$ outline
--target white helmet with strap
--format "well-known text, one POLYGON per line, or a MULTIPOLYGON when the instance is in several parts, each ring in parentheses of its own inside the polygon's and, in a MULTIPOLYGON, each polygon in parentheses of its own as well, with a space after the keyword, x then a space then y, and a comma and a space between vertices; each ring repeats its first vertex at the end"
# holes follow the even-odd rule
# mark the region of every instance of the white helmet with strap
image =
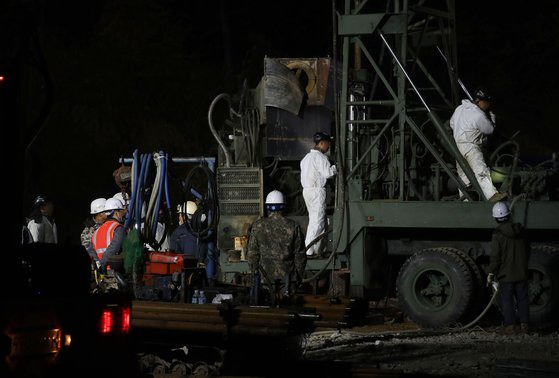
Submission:
POLYGON ((104 198, 98 198, 94 200, 93 200, 90 205, 90 214, 94 215, 105 211, 105 205, 107 200, 104 198))
POLYGON ((108 199, 107 199, 105 204, 104 211, 122 210, 124 209, 123 204, 121 200, 116 198, 110 198, 108 199))
POLYGON ((277 190, 273 190, 267 195, 265 203, 268 210, 273 211, 278 211, 282 209, 284 207, 285 203, 284 197, 282 193, 281 192, 277 190))
POLYGON ((510 210, 508 206, 505 202, 498 202, 493 205, 492 212, 493 217, 497 219, 503 218, 507 217, 510 214, 510 210))

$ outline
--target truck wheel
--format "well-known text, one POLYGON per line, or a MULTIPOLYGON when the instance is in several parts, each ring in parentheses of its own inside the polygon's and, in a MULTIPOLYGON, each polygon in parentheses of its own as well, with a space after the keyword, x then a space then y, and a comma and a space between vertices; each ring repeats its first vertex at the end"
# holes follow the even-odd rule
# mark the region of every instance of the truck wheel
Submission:
POLYGON ((479 267, 472 257, 471 257, 465 252, 456 248, 444 247, 444 250, 458 255, 466 264, 469 268, 472 279, 472 294, 470 302, 462 319, 462 321, 468 322, 476 318, 483 311, 489 300, 484 278, 479 267))
POLYGON ((403 265, 398 275, 397 284, 399 302, 412 321, 424 327, 441 327, 457 321, 464 315, 472 295, 472 276, 466 263, 456 254, 442 248, 434 248, 432 249, 425 249, 411 256, 403 265))
POLYGON ((553 326, 559 322, 559 248, 550 246, 543 245, 532 247, 528 270, 529 272, 528 287, 530 306, 530 322, 535 326, 543 328, 553 326))

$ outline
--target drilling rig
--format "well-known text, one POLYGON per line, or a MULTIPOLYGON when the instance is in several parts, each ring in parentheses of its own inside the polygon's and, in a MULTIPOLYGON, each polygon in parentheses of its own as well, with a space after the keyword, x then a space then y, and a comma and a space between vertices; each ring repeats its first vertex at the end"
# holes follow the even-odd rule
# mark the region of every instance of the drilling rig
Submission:
MULTIPOLYGON (((339 174, 327 186, 327 231, 323 236, 325 247, 322 257, 308 260, 305 282, 315 294, 377 299, 395 294, 410 319, 424 327, 437 327, 472 320, 488 302, 488 291, 485 282, 490 252, 490 241, 495 222, 491 215, 492 203, 486 201, 473 172, 458 150, 449 125, 450 116, 462 98, 470 95, 458 75, 454 1, 395 0, 383 2, 345 0, 342 9, 335 9, 333 56, 305 58, 264 58, 262 79, 255 88, 244 87, 235 95, 219 94, 210 105, 208 117, 210 128, 219 146, 216 173, 220 218, 216 233, 219 256, 218 281, 249 286, 249 269, 244 252, 252 223, 264 214, 263 197, 275 188, 287 195, 286 215, 306 229, 307 219, 300 181, 300 160, 313 147, 312 136, 316 131, 327 131, 336 137, 330 159, 336 162, 339 174), (218 127, 213 121, 222 102, 228 107, 218 127), (473 185, 468 188, 457 174, 458 164, 473 185)), ((522 164, 518 142, 510 138, 494 148, 486 160, 492 171, 493 181, 500 191, 507 192, 514 219, 525 227, 531 242, 529 293, 531 320, 535 325, 549 325, 559 317, 559 222, 558 159, 556 155, 536 165, 522 164)))

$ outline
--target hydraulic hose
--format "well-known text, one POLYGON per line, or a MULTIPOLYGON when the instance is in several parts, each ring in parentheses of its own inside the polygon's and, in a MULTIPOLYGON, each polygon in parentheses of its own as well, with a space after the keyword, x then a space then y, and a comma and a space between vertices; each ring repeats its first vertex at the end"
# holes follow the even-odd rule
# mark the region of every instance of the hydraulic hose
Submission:
POLYGON ((158 199, 159 189, 161 174, 161 167, 162 163, 158 153, 154 153, 154 160, 156 167, 156 175, 146 213, 144 229, 144 234, 145 238, 149 240, 152 239, 152 233, 151 235, 152 227, 152 221, 155 205, 158 199))
POLYGON ((458 328, 457 331, 460 331, 468 328, 472 326, 478 322, 485 314, 486 313, 497 298, 499 292, 500 292, 498 283, 497 282, 493 282, 492 284, 493 294, 488 304, 479 316, 477 317, 469 323, 463 326, 458 328))
POLYGON ((134 214, 134 206, 136 199, 135 192, 138 181, 138 172, 137 172, 139 164, 138 154, 138 150, 136 149, 133 154, 133 161, 131 171, 131 193, 128 212, 127 211, 124 227, 128 228, 133 218, 134 214))
POLYGON ((165 227, 163 235, 161 236, 161 240, 156 240, 157 246, 161 246, 167 235, 171 225, 172 225, 171 200, 170 202, 169 185, 168 183, 169 179, 169 162, 170 162, 168 153, 166 152, 165 157, 164 185, 165 205, 166 218, 165 216, 165 227))
POLYGON ((149 170, 151 163, 151 154, 147 153, 143 155, 145 156, 144 157, 145 163, 144 161, 145 166, 145 170, 142 179, 142 187, 145 188, 147 183, 147 179, 149 175, 149 170))
POLYGON ((230 162, 231 160, 229 152, 221 139, 215 129, 213 125, 212 117, 215 105, 220 99, 226 99, 230 107, 231 102, 229 94, 222 93, 216 96, 210 105, 208 112, 208 123, 212 134, 216 140, 223 151, 226 159, 226 167, 230 167, 230 162))
POLYGON ((129 207, 129 222, 127 226, 137 228, 137 224, 136 220, 139 216, 137 209, 138 203, 141 199, 140 188, 142 184, 141 177, 143 158, 143 154, 137 153, 135 157, 134 163, 135 167, 134 172, 134 183, 132 187, 131 200, 129 207))
POLYGON ((155 239, 159 217, 159 213, 161 205, 162 196, 164 189, 166 162, 165 155, 163 151, 159 151, 160 168, 161 172, 159 179, 159 183, 153 216, 152 225, 152 234, 154 239, 155 239))
POLYGON ((143 198, 143 190, 145 186, 146 176, 149 167, 150 161, 150 154, 143 154, 141 160, 142 164, 140 172, 140 176, 138 182, 137 194, 136 217, 135 215, 136 223, 136 229, 141 233, 142 212, 144 199, 143 198))
POLYGON ((169 218, 170 219, 171 204, 169 190, 168 179, 169 173, 168 175, 169 165, 169 157, 168 153, 166 153, 165 157, 166 167, 164 174, 165 172, 165 177, 164 181, 165 189, 166 207, 168 212, 169 218))
POLYGON ((131 195, 129 205, 129 211, 124 225, 128 228, 132 225, 139 230, 143 239, 153 245, 160 246, 166 236, 167 228, 160 241, 156 239, 159 220, 159 213, 163 206, 167 212, 168 218, 171 219, 171 206, 168 181, 168 154, 161 150, 155 153, 140 154, 136 148, 133 155, 131 195), (148 179, 149 170, 152 160, 155 160, 156 170, 156 176, 151 189, 149 200, 144 201, 148 179), (144 206, 146 206, 145 214, 142 216, 144 206))

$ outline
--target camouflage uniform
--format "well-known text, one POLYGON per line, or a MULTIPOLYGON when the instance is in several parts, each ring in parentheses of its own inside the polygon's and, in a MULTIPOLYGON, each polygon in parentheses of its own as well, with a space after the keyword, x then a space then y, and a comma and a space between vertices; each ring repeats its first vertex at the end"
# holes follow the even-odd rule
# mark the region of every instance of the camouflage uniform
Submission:
POLYGON ((93 233, 102 225, 98 223, 96 223, 92 218, 88 218, 85 223, 85 227, 82 232, 81 235, 81 244, 87 249, 88 249, 91 243, 93 233))
POLYGON ((248 245, 248 260, 251 270, 256 272, 259 266, 267 278, 272 281, 279 279, 283 281, 286 273, 290 273, 290 281, 299 280, 303 277, 306 261, 302 232, 297 222, 283 216, 278 212, 272 212, 269 217, 259 219, 253 223, 248 245))

